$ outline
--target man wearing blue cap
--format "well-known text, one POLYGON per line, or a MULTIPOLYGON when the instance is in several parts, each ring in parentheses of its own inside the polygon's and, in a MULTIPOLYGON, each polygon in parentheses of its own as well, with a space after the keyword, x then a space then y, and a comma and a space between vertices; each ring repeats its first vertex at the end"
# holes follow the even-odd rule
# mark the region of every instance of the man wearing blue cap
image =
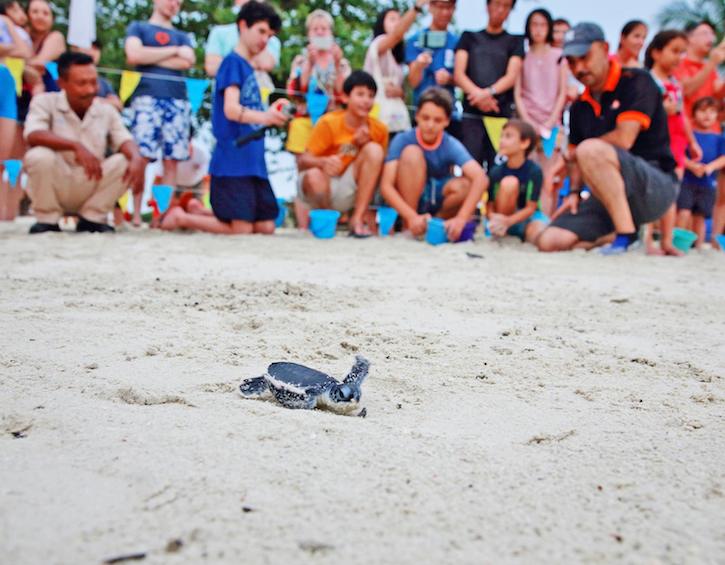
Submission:
POLYGON ((609 58, 609 46, 600 27, 592 23, 581 23, 567 33, 563 52, 575 77, 587 88, 571 109, 569 162, 572 192, 564 210, 542 234, 537 243, 541 251, 564 251, 578 246, 592 247, 614 237, 614 241, 601 251, 606 254, 625 253, 638 238, 638 226, 657 220, 669 209, 676 197, 675 162, 670 150, 666 116, 660 91, 648 73, 638 69, 622 68, 617 61, 609 58), (584 183, 591 190, 593 197, 580 203, 580 192, 584 183))

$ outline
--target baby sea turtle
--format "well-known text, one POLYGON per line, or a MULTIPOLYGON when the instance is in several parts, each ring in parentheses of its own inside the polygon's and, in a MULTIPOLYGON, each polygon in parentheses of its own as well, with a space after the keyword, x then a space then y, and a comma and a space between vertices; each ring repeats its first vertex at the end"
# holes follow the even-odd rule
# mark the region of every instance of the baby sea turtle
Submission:
MULTIPOLYGON (((350 414, 359 407, 361 395, 361 386, 368 374, 370 362, 362 356, 356 356, 355 362, 349 373, 341 383, 329 375, 296 363, 278 362, 270 365, 265 375, 243 381, 239 387, 241 395, 245 398, 274 399, 286 408, 295 409, 305 409, 324 408, 340 414, 350 414)), ((365 408, 357 415, 364 417, 366 413, 365 408)))

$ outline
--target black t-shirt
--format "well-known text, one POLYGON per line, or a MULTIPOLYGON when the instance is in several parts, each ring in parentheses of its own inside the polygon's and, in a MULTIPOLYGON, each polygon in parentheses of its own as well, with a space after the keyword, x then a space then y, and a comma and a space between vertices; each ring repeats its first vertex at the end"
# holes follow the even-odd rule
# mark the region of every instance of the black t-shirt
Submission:
MULTIPOLYGON (((505 31, 499 34, 491 34, 484 29, 477 32, 464 32, 456 47, 456 51, 461 50, 468 52, 468 64, 466 70, 467 76, 479 87, 486 88, 492 85, 505 75, 511 57, 524 57, 524 44, 522 36, 512 35, 505 31)), ((513 88, 496 96, 499 105, 500 113, 484 113, 487 115, 511 117, 514 100, 513 88)), ((464 112, 480 115, 485 114, 464 99, 463 106, 464 112)))
POLYGON ((588 89, 572 106, 570 118, 570 142, 576 145, 589 138, 599 137, 615 129, 620 121, 634 120, 641 124, 642 128, 630 152, 657 166, 665 172, 673 172, 676 166, 670 147, 670 140, 666 113, 663 106, 661 92, 649 73, 640 69, 630 68, 622 69, 616 61, 612 61, 609 76, 599 102, 593 99, 588 89))
POLYGON ((489 172, 490 184, 490 190, 489 201, 495 200, 501 182, 505 177, 512 176, 516 177, 519 182, 519 195, 517 201, 517 210, 524 209, 529 201, 538 202, 540 197, 543 180, 543 174, 541 168, 535 163, 528 158, 521 167, 517 169, 510 168, 507 162, 496 166, 489 172))

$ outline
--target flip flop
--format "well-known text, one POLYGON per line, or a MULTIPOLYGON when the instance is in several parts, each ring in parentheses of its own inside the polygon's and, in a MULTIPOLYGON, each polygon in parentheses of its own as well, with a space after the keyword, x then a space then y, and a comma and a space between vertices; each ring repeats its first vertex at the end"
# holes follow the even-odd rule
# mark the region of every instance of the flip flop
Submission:
POLYGON ((348 237, 351 237, 357 239, 366 239, 372 237, 372 234, 360 234, 353 232, 355 231, 351 231, 348 233, 348 237))

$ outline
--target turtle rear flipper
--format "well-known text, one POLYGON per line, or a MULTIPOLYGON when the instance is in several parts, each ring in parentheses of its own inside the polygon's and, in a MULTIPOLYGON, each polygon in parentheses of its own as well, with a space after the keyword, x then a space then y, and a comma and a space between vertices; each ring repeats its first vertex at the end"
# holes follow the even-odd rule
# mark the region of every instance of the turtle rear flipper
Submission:
POLYGON ((247 379, 242 382, 239 387, 240 394, 245 398, 251 398, 270 399, 272 398, 272 394, 268 385, 267 381, 263 375, 259 377, 247 379))
POLYGON ((370 362, 362 356, 358 355, 353 366, 343 382, 346 384, 361 386, 368 374, 370 366, 370 362))

